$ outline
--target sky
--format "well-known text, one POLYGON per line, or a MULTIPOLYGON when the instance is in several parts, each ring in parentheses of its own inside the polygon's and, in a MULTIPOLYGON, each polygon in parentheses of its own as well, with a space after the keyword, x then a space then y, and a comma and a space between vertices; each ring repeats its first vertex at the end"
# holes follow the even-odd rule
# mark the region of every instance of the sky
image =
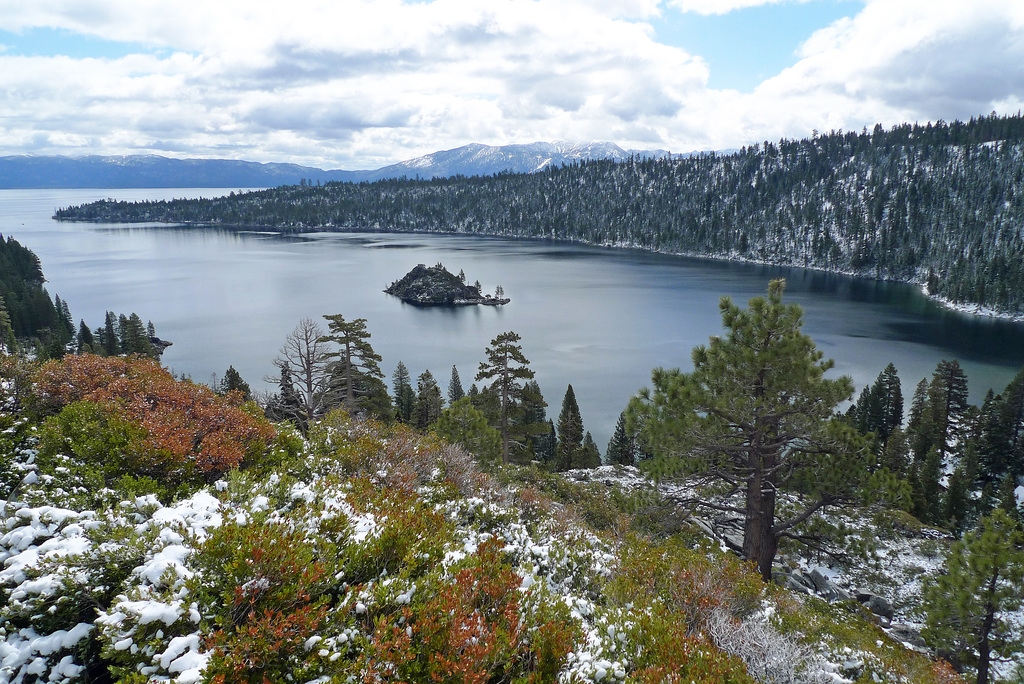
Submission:
POLYGON ((474 142, 495 145, 541 141, 611 141, 627 149, 661 149, 676 152, 735 149, 758 141, 808 137, 813 131, 848 130, 1021 111, 1024 98, 1024 0, 372 0, 0 0, 0 155, 155 154, 179 158, 224 158, 295 163, 323 168, 369 169, 474 142))

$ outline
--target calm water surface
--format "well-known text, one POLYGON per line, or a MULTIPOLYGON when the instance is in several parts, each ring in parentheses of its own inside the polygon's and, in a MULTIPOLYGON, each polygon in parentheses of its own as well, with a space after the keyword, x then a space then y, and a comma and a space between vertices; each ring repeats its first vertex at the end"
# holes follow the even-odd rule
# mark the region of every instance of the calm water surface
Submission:
POLYGON ((155 323, 158 335, 175 343, 164 355, 164 365, 204 383, 233 365, 256 389, 264 377, 277 375, 272 362, 285 337, 301 318, 340 313, 347 318, 365 317, 388 381, 400 359, 415 377, 428 368, 446 391, 453 363, 468 390, 490 339, 507 330, 517 331, 555 419, 568 383, 573 385, 585 423, 602 449, 630 395, 648 383, 653 366, 689 368, 691 349, 721 331, 718 301, 725 294, 740 302, 765 293, 770 278, 787 277, 787 298, 804 306, 806 331, 836 364, 835 374, 850 374, 860 390, 891 360, 899 370, 907 403, 918 380, 931 374, 938 360, 958 358, 969 374, 972 399, 978 404, 989 387, 1000 391, 1024 363, 1024 325, 954 313, 933 304, 912 287, 799 270, 724 263, 621 250, 487 238, 398 234, 313 234, 294 236, 148 226, 58 223, 49 219, 55 208, 110 197, 129 200, 222 195, 227 190, 0 190, 0 232, 23 243, 40 257, 50 292, 67 300, 75 319, 97 328, 107 310, 137 314, 155 323), (505 306, 421 310, 380 292, 418 263, 439 263, 492 291, 499 283, 513 302, 505 306))

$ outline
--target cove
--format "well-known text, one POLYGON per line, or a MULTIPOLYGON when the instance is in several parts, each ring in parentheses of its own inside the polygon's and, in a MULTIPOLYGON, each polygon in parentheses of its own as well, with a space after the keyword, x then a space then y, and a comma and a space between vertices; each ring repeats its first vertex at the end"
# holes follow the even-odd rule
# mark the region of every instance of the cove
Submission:
POLYGON ((690 350, 722 330, 717 301, 725 294, 741 303, 765 293, 770 278, 787 279, 786 301, 799 303, 805 310, 805 331, 836 364, 833 374, 850 374, 860 392, 890 361, 897 365, 907 405, 918 381, 929 376, 941 359, 958 359, 969 376, 972 403, 980 403, 989 387, 999 393, 1024 363, 1024 324, 952 312, 927 299, 913 286, 793 269, 686 258, 629 250, 469 236, 380 233, 313 233, 298 235, 145 225, 57 223, 50 218, 56 208, 100 199, 151 200, 227 194, 228 189, 125 190, 0 190, 0 231, 32 249, 40 257, 50 293, 67 300, 74 318, 96 328, 107 310, 139 314, 156 325, 158 335, 173 342, 162 360, 174 371, 204 383, 233 365, 254 388, 274 389, 260 380, 277 375, 272 362, 285 337, 301 318, 340 313, 349 318, 365 317, 388 384, 397 362, 404 361, 414 378, 428 368, 445 391, 454 364, 468 390, 490 340, 507 329, 517 332, 549 406, 548 415, 556 420, 567 384, 573 385, 585 424, 602 451, 628 398, 649 381, 652 367, 690 367, 690 350), (381 291, 416 265, 441 263, 492 293, 499 284, 512 301, 504 307, 420 308, 403 303, 381 291))

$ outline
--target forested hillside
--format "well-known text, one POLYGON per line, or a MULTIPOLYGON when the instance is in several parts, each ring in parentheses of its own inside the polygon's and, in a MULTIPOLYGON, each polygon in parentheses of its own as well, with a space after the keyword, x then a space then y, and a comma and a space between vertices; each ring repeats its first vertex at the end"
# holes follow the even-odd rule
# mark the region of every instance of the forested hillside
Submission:
POLYGON ((131 204, 109 201, 57 211, 56 218, 64 220, 156 221, 268 227, 281 230, 396 231, 450 232, 558 239, 816 268, 926 284, 930 293, 958 304, 978 304, 1003 313, 1024 314, 1024 117, 992 116, 961 122, 898 126, 887 131, 833 132, 802 140, 767 141, 728 155, 709 154, 685 159, 634 159, 626 162, 588 161, 536 173, 356 184, 330 183, 320 187, 292 186, 214 199, 131 204))

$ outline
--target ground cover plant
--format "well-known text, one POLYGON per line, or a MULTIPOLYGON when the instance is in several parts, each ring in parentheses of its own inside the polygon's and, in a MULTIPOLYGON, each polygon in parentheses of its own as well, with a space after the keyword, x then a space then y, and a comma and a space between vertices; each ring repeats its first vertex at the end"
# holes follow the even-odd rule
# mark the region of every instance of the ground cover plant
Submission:
MULTIPOLYGON (((4 503, 0 532, 0 682, 520 682, 834 682, 838 681, 949 682, 958 677, 891 640, 862 615, 823 612, 819 605, 762 582, 756 570, 692 532, 654 540, 636 510, 652 500, 647 495, 626 496, 600 484, 580 484, 529 468, 506 467, 495 476, 483 473, 466 450, 399 424, 386 425, 336 412, 312 424, 304 438, 283 424, 254 443, 245 420, 229 423, 222 444, 237 436, 244 446, 235 468, 201 469, 186 489, 140 492, 141 475, 168 446, 150 438, 148 413, 115 393, 123 384, 146 388, 157 407, 165 397, 196 391, 187 383, 164 378, 152 367, 115 362, 100 373, 43 365, 29 391, 9 380, 4 386, 3 480, 19 484, 4 503), (68 487, 72 468, 97 467, 102 447, 85 441, 79 425, 99 426, 106 444, 122 449, 122 466, 138 480, 104 480, 106 494, 100 498, 68 487), (841 666, 851 658, 867 664, 855 672, 841 666)), ((201 462, 202 438, 190 450, 172 453, 201 462)), ((158 485, 171 471, 149 475, 158 485)))

